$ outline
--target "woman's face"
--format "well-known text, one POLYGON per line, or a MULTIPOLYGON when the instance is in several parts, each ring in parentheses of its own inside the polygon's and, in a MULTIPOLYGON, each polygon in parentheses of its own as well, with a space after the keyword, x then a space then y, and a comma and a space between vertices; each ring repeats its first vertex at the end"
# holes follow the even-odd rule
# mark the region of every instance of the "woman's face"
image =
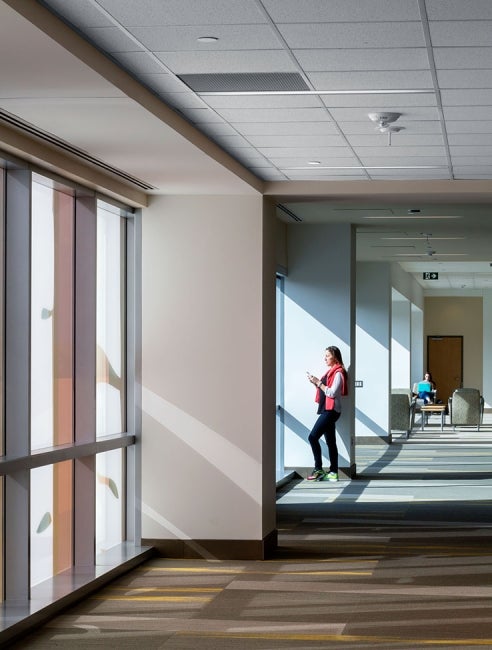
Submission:
POLYGON ((430 381, 430 377, 429 373, 425 373, 424 378, 426 381, 430 381))
POLYGON ((330 366, 334 364, 335 363, 335 359, 331 352, 328 350, 326 350, 325 353, 325 361, 328 366, 330 366))

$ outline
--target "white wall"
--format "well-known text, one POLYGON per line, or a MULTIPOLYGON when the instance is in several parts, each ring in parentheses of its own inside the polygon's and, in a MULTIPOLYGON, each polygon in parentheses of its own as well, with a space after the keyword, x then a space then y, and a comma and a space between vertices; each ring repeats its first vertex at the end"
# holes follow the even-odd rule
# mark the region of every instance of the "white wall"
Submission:
POLYGON ((167 539, 261 540, 275 528, 275 248, 272 214, 265 215, 261 197, 168 196, 154 198, 143 216, 143 279, 142 298, 143 382, 142 487, 143 509, 142 538, 167 539))
MULTIPOLYGON (((284 283, 285 299, 284 383, 285 461, 286 467, 313 467, 313 457, 307 438, 317 416, 313 387, 306 378, 306 370, 321 377, 326 370, 324 359, 325 348, 331 344, 340 347, 344 362, 349 371, 350 384, 353 385, 353 368, 355 345, 355 267, 354 234, 350 225, 342 224, 323 226, 304 225, 300 226, 293 225, 288 227, 288 274, 284 283)), ((347 469, 354 464, 353 423, 353 389, 344 400, 342 415, 337 424, 340 469, 347 469)))
POLYGON ((413 384, 420 381, 424 374, 424 331, 423 320, 424 322, 423 310, 413 303, 410 307, 411 311, 411 330, 410 373, 410 387, 413 387, 413 384))
POLYGON ((410 388, 411 375, 410 371, 411 323, 411 313, 410 302, 398 292, 393 289, 392 294, 392 313, 391 328, 392 333, 391 346, 391 388, 410 388))
POLYGON ((358 262, 357 267, 357 302, 356 317, 357 325, 356 338, 357 356, 356 379, 363 382, 363 386, 355 389, 356 409, 356 439, 367 444, 381 440, 388 441, 389 435, 390 356, 391 340, 391 280, 390 265, 384 263, 358 262))

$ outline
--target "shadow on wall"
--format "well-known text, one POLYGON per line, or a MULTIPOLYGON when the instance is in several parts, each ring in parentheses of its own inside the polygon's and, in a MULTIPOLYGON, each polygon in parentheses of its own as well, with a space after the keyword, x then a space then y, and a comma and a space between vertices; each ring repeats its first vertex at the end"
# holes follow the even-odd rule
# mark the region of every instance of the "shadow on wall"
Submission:
POLYGON ((390 432, 385 430, 372 419, 366 413, 362 411, 358 408, 356 408, 356 425, 355 440, 355 444, 357 444, 357 422, 359 422, 367 428, 375 437, 379 437, 386 443, 390 432))

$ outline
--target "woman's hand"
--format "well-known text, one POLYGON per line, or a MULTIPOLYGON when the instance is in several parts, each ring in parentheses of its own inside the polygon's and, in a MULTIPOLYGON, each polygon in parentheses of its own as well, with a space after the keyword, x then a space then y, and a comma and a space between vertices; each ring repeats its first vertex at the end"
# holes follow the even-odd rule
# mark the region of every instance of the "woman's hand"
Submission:
POLYGON ((308 378, 311 383, 315 385, 317 385, 318 384, 320 380, 315 376, 311 374, 308 374, 308 378))

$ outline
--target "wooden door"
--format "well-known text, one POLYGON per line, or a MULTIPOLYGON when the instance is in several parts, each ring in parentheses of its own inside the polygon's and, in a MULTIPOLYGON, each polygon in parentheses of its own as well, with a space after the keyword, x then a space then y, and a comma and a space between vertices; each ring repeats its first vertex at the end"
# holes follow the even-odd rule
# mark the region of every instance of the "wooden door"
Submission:
POLYGON ((448 398, 456 388, 462 387, 463 375, 463 336, 427 336, 427 369, 431 374, 436 385, 437 391, 437 399, 447 404, 448 398))

